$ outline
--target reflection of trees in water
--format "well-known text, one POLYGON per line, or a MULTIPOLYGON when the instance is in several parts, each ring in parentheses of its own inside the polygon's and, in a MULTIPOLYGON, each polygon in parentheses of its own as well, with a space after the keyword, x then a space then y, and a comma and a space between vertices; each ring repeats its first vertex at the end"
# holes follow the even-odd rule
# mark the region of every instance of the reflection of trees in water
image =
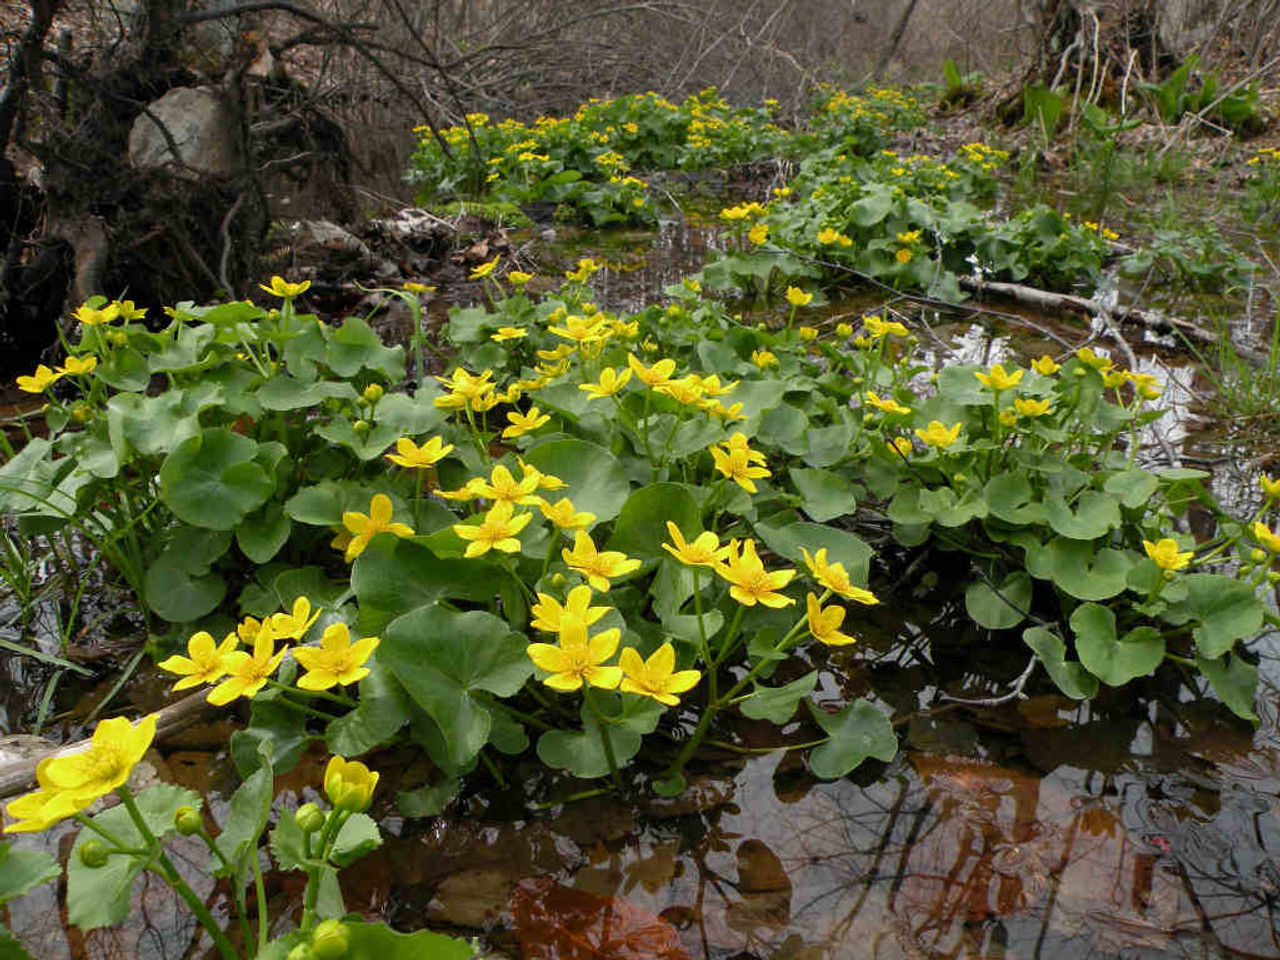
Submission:
POLYGON ((1267 801, 1247 791, 1223 790, 1206 778, 1115 777, 1066 769, 1044 778, 981 762, 916 755, 912 766, 863 789, 847 781, 814 788, 802 801, 768 811, 775 824, 768 840, 789 872, 794 889, 788 932, 801 931, 808 943, 825 943, 838 952, 858 948, 860 956, 890 956, 923 950, 929 956, 959 956, 978 949, 989 955, 1005 948, 1025 956, 1072 957, 1095 952, 1150 950, 1177 956, 1280 956, 1280 865, 1275 858, 1280 832, 1267 801))

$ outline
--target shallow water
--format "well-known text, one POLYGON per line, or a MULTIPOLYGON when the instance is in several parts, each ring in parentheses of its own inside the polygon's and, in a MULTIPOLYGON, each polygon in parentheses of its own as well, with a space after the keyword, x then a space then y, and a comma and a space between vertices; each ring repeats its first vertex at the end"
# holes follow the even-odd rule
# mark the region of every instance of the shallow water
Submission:
MULTIPOLYGON (((530 896, 562 905, 550 922, 581 932, 601 902, 654 929, 674 930, 687 957, 775 960, 855 957, 1280 957, 1280 637, 1270 633, 1250 645, 1259 659, 1258 728, 1237 720, 1216 702, 1164 676, 1080 705, 1059 695, 1041 672, 1027 687, 1028 699, 994 708, 956 706, 939 693, 979 697, 1001 693, 1028 662, 1017 641, 999 645, 965 624, 961 597, 943 569, 911 569, 887 546, 871 583, 885 601, 852 624, 858 646, 782 665, 778 680, 817 667, 819 700, 835 705, 866 696, 892 716, 902 735, 902 751, 889 766, 871 761, 843 780, 825 784, 808 776, 799 753, 772 752, 774 728, 737 717, 719 735, 747 752, 694 766, 687 795, 669 802, 646 794, 556 802, 587 786, 550 775, 537 763, 509 763, 505 789, 477 774, 452 809, 437 819, 406 821, 394 812, 394 789, 419 784, 427 766, 416 753, 386 757, 379 813, 388 843, 342 879, 351 908, 410 930, 426 925, 481 939, 490 956, 521 956, 519 911, 530 896), (551 881, 576 892, 548 897, 551 881)), ((1255 454, 1219 440, 1202 399, 1208 388, 1185 358, 1153 341, 1136 349, 1140 367, 1160 377, 1170 414, 1155 426, 1178 459, 1213 471, 1213 491, 1239 516, 1257 508, 1255 454)), ((11 906, 11 927, 43 958, 184 956, 193 928, 163 889, 140 887, 134 912, 122 929, 83 936, 62 926, 51 887, 11 906)), ((602 307, 634 311, 701 263, 720 242, 716 230, 676 224, 654 234, 562 234, 552 257, 595 256, 612 264, 599 288, 602 307)), ((1092 333, 1080 324, 1028 314, 993 304, 1005 316, 977 323, 966 312, 907 316, 932 331, 936 363, 1021 360, 1085 343, 1092 333)), ((214 725, 167 747, 156 774, 207 793, 219 817, 236 780, 225 752, 226 730, 214 725)), ((324 757, 314 751, 284 781, 288 803, 313 797, 324 757)), ((271 873, 266 892, 277 917, 301 906, 299 876, 271 873)), ((827 316, 857 315, 884 302, 861 295, 826 308, 827 316)), ((70 829, 18 841, 67 855, 70 829)), ((813 725, 798 719, 783 731, 786 743, 813 738, 813 725)), ((543 956, 641 956, 556 950, 543 956)), ((226 891, 201 888, 225 912, 226 891)), ((1152 434, 1145 449, 1164 454, 1152 434)))

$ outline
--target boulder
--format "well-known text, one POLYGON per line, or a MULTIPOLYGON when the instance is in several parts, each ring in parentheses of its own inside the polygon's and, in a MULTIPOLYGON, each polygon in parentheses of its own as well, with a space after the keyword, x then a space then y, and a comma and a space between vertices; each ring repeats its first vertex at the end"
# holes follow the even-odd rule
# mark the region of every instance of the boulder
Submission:
POLYGON ((221 95, 207 88, 178 87, 149 104, 149 112, 138 115, 130 132, 128 147, 130 164, 137 169, 151 169, 172 166, 179 175, 191 179, 209 176, 225 177, 232 174, 238 165, 239 154, 233 113, 221 95), (160 124, 165 128, 179 152, 176 159, 160 124))

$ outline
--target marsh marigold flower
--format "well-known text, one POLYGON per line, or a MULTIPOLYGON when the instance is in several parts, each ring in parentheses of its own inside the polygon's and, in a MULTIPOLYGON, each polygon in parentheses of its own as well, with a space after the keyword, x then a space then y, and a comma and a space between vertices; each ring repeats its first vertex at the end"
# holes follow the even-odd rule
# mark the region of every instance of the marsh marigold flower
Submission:
POLYGON ((58 368, 57 373, 61 375, 69 375, 76 376, 89 374, 95 369, 98 363, 98 358, 92 354, 84 357, 68 356, 62 366, 58 368))
POLYGON ((134 725, 128 719, 118 717, 101 721, 95 729, 88 748, 78 752, 43 758, 37 766, 38 790, 13 800, 6 808, 7 814, 20 822, 6 825, 5 832, 29 832, 41 830, 88 807, 93 801, 115 790, 126 783, 131 772, 149 748, 155 736, 157 714, 150 714, 134 725))
POLYGON ((631 369, 615 370, 611 368, 606 368, 601 371, 599 383, 592 383, 580 384, 578 389, 588 394, 589 399, 600 399, 612 396, 620 391, 630 380, 632 373, 631 369))
POLYGON ((507 501, 517 505, 536 505, 540 499, 535 495, 539 487, 540 474, 532 473, 526 468, 520 481, 516 481, 508 468, 504 465, 498 464, 492 471, 488 482, 480 480, 471 489, 477 496, 498 502, 507 501))
POLYGON ((825 608, 821 607, 819 599, 814 593, 807 593, 807 623, 811 634, 822 643, 831 646, 847 645, 856 642, 855 638, 840 631, 840 627, 845 619, 846 611, 844 607, 837 605, 832 605, 825 608))
POLYGON ((639 381, 651 387, 659 386, 669 381, 675 372, 676 364, 674 360, 669 358, 659 360, 650 367, 646 367, 634 354, 628 354, 628 364, 630 369, 639 381))
POLYGON ((531 609, 532 618, 531 627, 545 632, 559 633, 566 619, 577 619, 589 626, 595 623, 612 608, 604 606, 592 607, 591 602, 593 592, 590 586, 584 584, 575 587, 570 591, 563 606, 553 597, 544 593, 538 593, 538 601, 531 609))
POLYGON ((778 366, 778 359, 775 354, 767 350, 754 350, 751 356, 751 362, 761 370, 778 366))
POLYGON ((77 308, 73 315, 80 323, 86 326, 97 326, 107 324, 118 318, 120 314, 120 305, 112 303, 100 308, 92 308, 86 303, 77 308))
POLYGON ((157 664, 160 669, 181 676, 171 690, 177 691, 215 682, 226 674, 225 657, 238 648, 239 639, 236 633, 229 633, 219 645, 207 631, 199 631, 188 639, 187 656, 173 655, 157 664))
POLYGON ((841 562, 828 563, 828 552, 826 547, 818 549, 812 557, 807 550, 801 548, 802 555, 812 577, 825 588, 841 596, 866 605, 876 605, 879 601, 872 592, 852 584, 850 577, 841 562))
POLYGON ((1002 364, 994 364, 987 373, 975 371, 974 376, 985 386, 997 392, 1005 391, 1017 386, 1022 379, 1025 371, 1018 369, 1006 372, 1002 364))
POLYGON ((328 625, 323 632, 320 647, 298 647, 293 650, 294 659, 308 672, 297 680, 297 687, 306 690, 325 690, 337 685, 349 685, 362 679, 370 673, 365 664, 380 643, 379 637, 365 637, 352 644, 348 625, 339 622, 328 625))
POLYGON ((550 421, 550 415, 541 413, 537 406, 532 406, 526 414, 516 411, 506 414, 510 425, 504 428, 502 435, 504 439, 512 439, 520 437, 527 433, 535 431, 550 421))
POLYGON ((910 331, 901 323, 897 321, 888 321, 879 316, 871 315, 862 316, 862 322, 868 334, 873 340, 885 336, 907 337, 910 331))
POLYGON ((1025 417, 1035 418, 1049 414, 1052 410, 1052 402, 1048 399, 1033 400, 1035 399, 1014 398, 1014 407, 1018 415, 1025 417))
POLYGON ((729 591, 732 598, 745 606, 753 606, 758 603, 771 608, 780 608, 793 604, 795 600, 777 592, 787 585, 796 574, 794 568, 767 573, 757 553, 754 540, 748 539, 739 547, 738 541, 730 540, 727 557, 715 566, 716 573, 731 584, 729 591))
POLYGON ((596 520, 596 515, 586 511, 578 512, 568 497, 560 499, 554 506, 544 498, 540 498, 539 507, 544 516, 554 524, 558 529, 567 530, 582 530, 596 520))
POLYGON ((1164 538, 1155 543, 1144 540, 1143 545, 1148 557, 1152 559, 1162 570, 1176 571, 1186 567, 1193 557, 1193 552, 1179 552, 1177 541, 1171 538, 1164 538))
POLYGON ((61 378, 62 374, 54 371, 44 364, 39 364, 32 376, 22 375, 16 378, 17 385, 21 391, 36 394, 41 393, 48 389, 51 385, 61 378))
POLYGON ((666 523, 672 543, 662 543, 663 548, 682 563, 695 566, 714 566, 727 558, 730 549, 727 545, 721 546, 715 532, 704 531, 691 541, 685 540, 679 527, 669 519, 666 523))
POLYGON ((542 682, 553 689, 563 692, 571 692, 582 688, 584 684, 604 689, 616 689, 621 682, 623 673, 620 667, 603 665, 615 655, 621 635, 619 627, 606 630, 589 638, 586 621, 568 616, 561 621, 559 644, 531 643, 526 647, 527 654, 535 665, 549 674, 542 682))
POLYGON ((642 565, 640 560, 627 557, 624 553, 617 551, 599 551, 589 534, 579 529, 575 535, 573 550, 562 549, 562 558, 568 567, 586 578, 591 587, 600 592, 607 592, 610 588, 610 579, 624 576, 638 569, 642 565))
POLYGON ((507 553, 519 552, 521 546, 518 535, 532 519, 532 513, 514 514, 514 504, 508 500, 500 500, 485 514, 480 524, 456 524, 451 528, 462 539, 469 542, 464 554, 468 558, 478 557, 492 549, 507 553))
POLYGON ((489 276, 496 267, 500 259, 500 254, 494 256, 493 260, 483 263, 473 269, 470 274, 470 279, 481 279, 489 276))
POLYGON ((269 623, 263 623, 255 638, 252 654, 239 650, 232 651, 224 656, 227 678, 211 690, 206 698, 209 703, 219 706, 227 704, 239 697, 252 698, 262 689, 288 653, 287 646, 278 651, 274 650, 275 637, 269 623))
POLYGON ((276 638, 301 640, 320 615, 319 609, 312 612, 310 601, 304 596, 299 596, 294 600, 290 612, 273 614, 269 619, 271 630, 276 638))
POLYGON ((283 299, 293 299, 304 293, 310 288, 312 282, 308 280, 297 283, 286 282, 281 276, 276 275, 271 278, 270 285, 259 285, 262 290, 283 299))
POLYGON ((1265 496, 1269 499, 1280 498, 1280 479, 1274 479, 1264 473, 1259 480, 1261 488, 1265 496))
POLYGON ((882 398, 873 391, 865 391, 864 396, 865 402, 886 414, 897 415, 909 414, 912 409, 898 403, 890 397, 882 398))
POLYGON ((1266 549, 1272 553, 1280 553, 1280 537, 1261 521, 1255 521, 1251 528, 1254 536, 1266 549))
POLYGON ((371 771, 360 761, 349 761, 335 754, 328 763, 324 777, 324 792, 336 811, 357 813, 367 810, 371 804, 373 794, 379 779, 379 774, 371 771))
POLYGON ((387 454, 386 459, 395 464, 407 468, 424 468, 434 465, 454 450, 454 444, 445 444, 442 437, 436 435, 420 446, 405 436, 396 441, 396 454, 387 454))
POLYGON ((812 300, 814 295, 800 288, 792 286, 787 286, 785 293, 785 297, 788 303, 794 307, 799 307, 808 305, 812 300))
POLYGON ((503 326, 491 335, 490 339, 496 342, 503 342, 521 339, 527 336, 527 329, 522 327, 503 326))
POLYGON ((962 423, 956 423, 949 429, 939 421, 933 419, 926 429, 916 428, 915 433, 923 442, 929 446, 945 450, 956 442, 962 427, 962 423))
POLYGON ((1049 355, 1045 354, 1038 359, 1032 362, 1031 367, 1039 374, 1046 376, 1050 376, 1056 373, 1060 369, 1060 365, 1053 360, 1049 355))
POLYGON ((392 522, 393 510, 392 500, 384 494, 378 493, 371 498, 369 515, 354 511, 344 512, 342 518, 343 524, 350 533, 352 537, 345 549, 345 561, 351 562, 362 553, 374 536, 381 532, 385 532, 401 538, 413 537, 414 530, 404 523, 392 522))
POLYGON ((699 670, 674 671, 675 663, 675 650, 670 642, 664 642, 646 661, 636 649, 630 647, 624 648, 620 656, 619 663, 623 676, 619 689, 625 693, 631 693, 649 697, 667 706, 676 706, 679 702, 678 694, 684 693, 696 686, 702 676, 699 670))

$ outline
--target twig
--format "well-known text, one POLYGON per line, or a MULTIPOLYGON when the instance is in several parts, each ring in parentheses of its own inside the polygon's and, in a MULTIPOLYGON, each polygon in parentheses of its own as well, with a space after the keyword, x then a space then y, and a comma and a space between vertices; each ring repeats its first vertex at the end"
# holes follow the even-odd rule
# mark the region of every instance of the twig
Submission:
POLYGON ((230 232, 231 222, 240 208, 246 196, 246 192, 240 192, 233 204, 224 217, 221 224, 221 233, 223 240, 223 248, 219 268, 219 274, 223 289, 229 297, 234 299, 236 295, 234 288, 229 278, 228 271, 229 262, 232 250, 232 240, 230 232))
POLYGON ((940 699, 954 703, 968 706, 987 707, 999 706, 1014 700, 1025 699, 1024 688, 1032 675, 1039 660, 1033 656, 1024 671, 1014 682, 1012 689, 1008 693, 998 697, 979 699, 969 699, 954 697, 944 692, 939 694, 940 699))

